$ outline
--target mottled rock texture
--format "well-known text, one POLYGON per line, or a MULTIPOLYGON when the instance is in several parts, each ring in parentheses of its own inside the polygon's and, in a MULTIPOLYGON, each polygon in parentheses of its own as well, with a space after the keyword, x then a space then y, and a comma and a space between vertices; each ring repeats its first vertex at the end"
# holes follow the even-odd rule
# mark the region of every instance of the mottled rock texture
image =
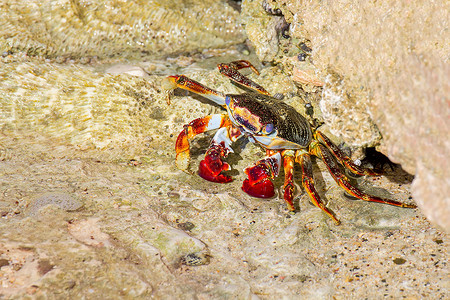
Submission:
MULTIPOLYGON (((295 200, 299 210, 291 215, 277 189, 283 185, 282 176, 274 180, 278 195, 272 199, 256 199, 240 190, 245 174, 242 170, 264 156, 265 152, 255 144, 236 143, 228 159, 234 181, 228 184, 214 184, 194 174, 212 137, 212 133, 199 135, 191 141, 191 175, 176 169, 174 147, 178 133, 192 120, 222 110, 200 97, 178 90, 168 106, 163 81, 168 74, 184 74, 212 88, 228 93, 241 93, 239 89, 216 70, 217 63, 246 58, 256 63, 254 55, 243 46, 203 50, 208 41, 187 37, 208 36, 203 27, 194 27, 195 32, 186 33, 186 38, 197 44, 194 51, 159 59, 129 61, 146 52, 132 44, 115 58, 120 63, 114 65, 100 53, 114 54, 123 47, 122 38, 85 44, 83 31, 68 31, 65 49, 43 47, 34 52, 39 35, 53 28, 42 26, 38 17, 33 24, 19 21, 23 13, 36 14, 46 10, 24 1, 2 1, 1 6, 2 21, 0 44, 6 46, 0 60, 0 298, 11 299, 276 299, 309 299, 448 298, 448 236, 430 224, 420 211, 348 199, 318 159, 313 170, 318 193, 343 222, 338 226, 310 201, 308 195, 298 187, 295 200), (8 46, 13 40, 21 46, 16 49, 8 46), (99 59, 88 59, 93 52, 99 59)), ((284 38, 275 27, 278 49, 273 58, 279 65, 258 66, 261 75, 249 75, 273 94, 282 92, 285 101, 304 113, 307 100, 320 112, 320 84, 326 82, 324 89, 338 98, 359 99, 344 91, 345 77, 336 72, 321 74, 311 59, 310 41, 298 37, 284 38), (301 48, 306 60, 295 60, 301 48)), ((388 176, 359 178, 354 181, 367 192, 407 203, 412 203, 409 190, 412 176, 395 166, 388 176)), ((85 13, 95 19, 102 16, 94 13, 122 5, 135 19, 140 17, 133 9, 157 2, 137 1, 51 1, 56 8, 63 2, 68 12, 79 6, 90 8, 85 13)), ((229 2, 207 2, 209 9, 199 9, 198 1, 179 1, 170 8, 179 11, 185 2, 198 20, 220 21, 219 28, 226 28, 237 19, 220 19, 229 2)), ((79 16, 69 13, 66 23, 77 24, 79 16)), ((354 134, 360 142, 366 139, 356 132, 339 132, 344 137, 354 134)), ((335 112, 318 116, 330 123, 335 112)), ((176 46, 186 50, 186 40, 178 39, 176 46)), ((359 106, 359 117, 370 119, 359 106)), ((296 171, 296 183, 300 188, 301 176, 296 171)), ((175 49, 168 43, 166 55, 175 49)), ((273 17, 260 13, 262 19, 273 17)), ((55 20, 61 19, 55 10, 55 20)))
MULTIPOLYGON (((103 150, 82 150, 34 131, 21 131, 11 134, 2 130, 0 145, 9 153, 8 158, 0 161, 0 239, 1 297, 8 299, 36 298, 49 299, 105 298, 110 299, 241 299, 273 299, 277 298, 328 299, 364 298, 379 299, 380 293, 395 298, 448 298, 448 237, 430 225, 419 211, 347 199, 323 167, 315 170, 318 190, 343 221, 338 227, 316 207, 311 204, 307 194, 299 194, 298 201, 300 211, 294 215, 288 214, 282 198, 258 199, 250 197, 240 190, 244 175, 242 170, 264 152, 250 144, 240 154, 243 159, 233 164, 235 181, 229 184, 212 184, 193 174, 187 174, 177 170, 174 164, 173 145, 176 139, 170 135, 179 131, 184 122, 179 122, 176 130, 161 134, 163 139, 150 142, 152 150, 138 160, 118 162, 104 159, 103 150), (43 193, 59 191, 83 202, 83 208, 72 212, 53 204, 41 207, 38 214, 27 216, 25 206, 33 206, 43 193)), ((391 196, 408 202, 408 183, 390 182, 386 177, 368 180, 366 186, 380 186, 392 192, 391 196)), ((178 97, 176 107, 191 119, 202 113, 188 108, 199 100, 189 97, 178 97)), ((198 137, 192 144, 199 159, 202 155, 199 150, 208 146, 209 138, 198 137)), ((397 169, 396 180, 407 182, 409 176, 397 169)), ((198 168, 198 159, 192 161, 193 169, 198 168)), ((281 178, 275 185, 282 185, 281 178)))
POLYGON ((219 0, 207 1, 158 0, 148 1, 92 1, 66 0, 48 1, 0 1, 0 53, 23 51, 32 56, 80 58, 84 59, 95 56, 101 58, 109 57, 138 58, 149 55, 154 57, 209 48, 219 48, 242 42, 245 38, 239 19, 239 13, 224 1, 219 0))
MULTIPOLYGON (((414 198, 431 221, 450 231, 450 198, 449 161, 447 157, 450 152, 450 101, 450 68, 448 62, 450 51, 450 34, 448 30, 449 10, 448 3, 421 1, 412 2, 390 1, 377 2, 369 1, 315 1, 278 0, 266 2, 274 8, 279 8, 290 25, 290 34, 293 39, 307 39, 312 49, 312 58, 319 74, 326 80, 320 105, 325 120, 334 134, 342 137, 349 145, 359 147, 376 146, 393 161, 401 164, 404 169, 416 175, 412 188, 414 198)), ((268 59, 266 53, 275 52, 278 48, 265 49, 271 44, 266 43, 262 46, 255 42, 256 52, 263 59, 268 59), (263 46, 264 51, 257 50, 263 46)), ((259 11, 263 1, 244 1, 244 5, 259 11)), ((246 25, 252 35, 254 25, 246 25)))

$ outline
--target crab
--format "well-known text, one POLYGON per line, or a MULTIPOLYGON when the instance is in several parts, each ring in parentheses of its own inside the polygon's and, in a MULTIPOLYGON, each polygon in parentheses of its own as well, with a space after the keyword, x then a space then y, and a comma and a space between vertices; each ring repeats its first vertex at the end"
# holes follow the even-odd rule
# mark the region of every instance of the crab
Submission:
POLYGON ((207 87, 183 75, 167 76, 169 90, 180 88, 202 96, 223 107, 227 112, 220 114, 214 114, 196 119, 185 125, 179 134, 175 144, 176 156, 176 164, 179 169, 187 172, 190 160, 190 149, 189 140, 206 131, 217 130, 205 155, 199 166, 198 174, 206 180, 218 183, 227 183, 233 180, 225 171, 230 170, 230 165, 222 160, 234 151, 230 146, 240 138, 246 138, 251 142, 260 145, 266 152, 266 157, 244 170, 247 177, 242 184, 242 190, 251 196, 261 198, 272 198, 275 194, 272 179, 279 175, 281 168, 284 168, 284 183, 282 190, 288 210, 294 213, 294 164, 299 163, 302 171, 302 185, 314 205, 318 207, 338 225, 340 221, 330 209, 324 204, 315 188, 311 156, 319 157, 324 163, 338 185, 351 195, 365 201, 381 203, 406 208, 416 208, 414 204, 407 204, 366 194, 351 184, 342 167, 357 175, 380 175, 376 171, 358 166, 324 134, 311 126, 307 119, 286 103, 271 96, 264 88, 240 73, 240 69, 249 68, 259 76, 257 69, 249 62, 244 60, 218 64, 219 72, 250 91, 240 94, 224 94, 207 87))

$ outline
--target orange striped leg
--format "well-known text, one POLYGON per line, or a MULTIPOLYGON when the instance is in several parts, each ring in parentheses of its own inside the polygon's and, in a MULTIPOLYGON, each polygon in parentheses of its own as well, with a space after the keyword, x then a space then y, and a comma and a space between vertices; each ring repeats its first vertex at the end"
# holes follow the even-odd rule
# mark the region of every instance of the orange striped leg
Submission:
POLYGON ((262 94, 270 95, 265 89, 256 83, 240 73, 238 70, 240 69, 249 67, 257 74, 259 75, 259 73, 255 67, 249 62, 245 60, 241 60, 239 61, 235 61, 228 64, 222 63, 218 65, 219 72, 223 75, 226 76, 233 81, 244 86, 256 91, 262 94))
POLYGON ((340 225, 340 221, 335 217, 334 213, 329 210, 322 202, 319 195, 316 190, 314 185, 313 172, 312 164, 310 156, 305 150, 299 150, 296 152, 296 156, 295 160, 301 165, 302 171, 302 184, 304 188, 310 197, 312 203, 323 211, 334 221, 336 225, 340 225))
POLYGON ((284 170, 285 174, 285 179, 283 188, 284 192, 284 199, 286 203, 289 210, 291 211, 295 211, 294 205, 293 202, 293 195, 295 190, 293 182, 294 161, 294 157, 295 153, 293 150, 286 150, 282 152, 284 170))
POLYGON ((392 200, 369 195, 363 192, 355 187, 351 185, 344 173, 340 170, 339 166, 335 161, 332 154, 325 146, 320 143, 316 141, 310 144, 310 153, 314 154, 323 160, 329 171, 337 183, 346 191, 353 196, 365 201, 373 202, 391 205, 406 208, 416 208, 416 205, 410 204, 406 204, 392 200))
POLYGON ((231 126, 231 122, 229 119, 227 114, 216 114, 196 119, 184 126, 184 130, 179 133, 175 146, 176 154, 176 165, 180 170, 187 171, 189 166, 190 156, 190 150, 189 139, 190 139, 199 134, 209 130, 218 129, 218 128, 231 126))
POLYGON ((355 174, 362 175, 372 175, 370 176, 381 175, 377 171, 370 169, 363 168, 353 163, 353 161, 340 149, 325 135, 319 131, 315 131, 315 139, 322 143, 327 147, 340 163, 346 167, 355 174))

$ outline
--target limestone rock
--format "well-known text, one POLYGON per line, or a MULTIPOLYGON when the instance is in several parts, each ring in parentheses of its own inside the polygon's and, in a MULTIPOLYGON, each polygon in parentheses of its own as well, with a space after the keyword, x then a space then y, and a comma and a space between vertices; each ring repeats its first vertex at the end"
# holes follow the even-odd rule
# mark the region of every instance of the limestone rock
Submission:
POLYGON ((17 52, 24 52, 29 56, 59 57, 60 59, 93 57, 104 58, 116 56, 131 58, 139 58, 147 55, 160 57, 181 52, 197 51, 201 49, 227 47, 245 40, 239 20, 239 13, 224 1, 217 0, 205 2, 201 1, 164 0, 144 1, 79 1, 59 0, 50 2, 33 0, 8 2, 1 4, 0 17, 0 53, 6 55, 17 52))
MULTIPOLYGON (((217 63, 246 58, 256 60, 233 47, 137 63, 130 62, 129 52, 124 52, 120 63, 134 70, 141 68, 147 75, 140 77, 118 72, 114 75, 104 73, 111 64, 71 62, 61 63, 39 56, 18 61, 6 52, 0 70, 0 298, 71 299, 75 298, 136 299, 219 299, 296 298, 309 299, 348 298, 349 293, 356 298, 379 299, 380 292, 394 298, 448 298, 448 237, 429 223, 420 211, 348 199, 318 159, 314 167, 316 189, 327 205, 340 217, 342 224, 338 227, 297 188, 295 201, 299 209, 294 215, 289 213, 279 191, 283 184, 282 175, 274 180, 277 196, 272 199, 259 199, 248 196, 240 189, 246 174, 242 170, 264 156, 266 152, 256 145, 244 141, 233 144, 235 152, 228 157, 234 181, 228 184, 211 183, 194 174, 188 174, 176 169, 174 147, 177 134, 193 119, 224 110, 200 97, 177 90, 169 106, 162 82, 166 75, 184 74, 212 88, 228 93, 241 93, 239 89, 215 69, 217 63), (40 213, 30 218, 26 209, 33 204, 40 213), (43 197, 48 192, 57 192, 72 197, 43 197)), ((259 67, 260 76, 249 75, 273 94, 282 93, 284 101, 303 111, 309 93, 299 94, 289 72, 282 72, 280 66, 259 67)), ((366 192, 409 203, 411 175, 395 167, 392 177, 361 177, 355 180, 366 192)), ((191 170, 195 171, 214 133, 206 133, 191 139, 191 170)), ((337 74, 327 81, 336 94, 345 95, 348 78, 337 74), (342 84, 331 85, 332 80, 340 79, 342 84)), ((417 168, 417 179, 429 181, 427 161, 417 168)), ((199 19, 218 15, 210 9, 195 17, 199 19)), ((280 6, 288 20, 294 19, 286 10, 293 5, 280 6)), ((75 5, 90 5, 95 2, 69 1, 75 5)), ((295 56, 279 48, 277 55, 295 56)), ((296 172, 296 185, 301 186, 301 175, 296 172)), ((355 110, 361 114, 370 111, 359 106, 355 110)), ((358 99, 355 88, 348 99, 358 99)), ((327 78, 319 67, 318 78, 327 78)), ((125 1, 131 7, 141 1, 125 1)), ((78 36, 66 36, 74 42, 78 36)), ((312 90, 320 91, 320 87, 312 86, 312 90)), ((197 1, 182 1, 193 5, 197 1)), ((424 136, 435 137, 432 132, 424 136)))
POLYGON ((450 134, 450 108, 448 96, 450 92, 450 70, 447 62, 450 51, 449 35, 445 20, 449 20, 449 11, 442 2, 431 3, 424 1, 409 3, 394 1, 377 2, 357 1, 343 1, 323 4, 320 0, 304 3, 293 0, 275 0, 291 27, 290 33, 293 38, 306 38, 311 42, 313 63, 324 77, 329 79, 324 86, 323 98, 320 106, 331 132, 342 137, 347 144, 359 147, 376 146, 393 161, 401 164, 404 169, 417 176, 413 186, 413 194, 419 205, 432 221, 450 232, 450 204, 449 163, 445 156, 450 150, 450 145, 447 141, 450 134))
POLYGON ((264 10, 260 1, 243 1, 242 6, 242 18, 248 37, 254 46, 256 53, 261 61, 273 61, 279 50, 279 42, 276 28, 277 19, 281 17, 274 17, 267 14, 264 10))

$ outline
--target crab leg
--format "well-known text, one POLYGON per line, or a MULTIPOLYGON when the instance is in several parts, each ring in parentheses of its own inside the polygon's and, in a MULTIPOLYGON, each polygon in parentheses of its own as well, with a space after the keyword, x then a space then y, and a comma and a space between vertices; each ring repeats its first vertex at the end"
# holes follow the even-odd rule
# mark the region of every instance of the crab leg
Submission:
POLYGON ((323 203, 320 197, 315 188, 314 184, 312 164, 310 156, 305 150, 298 150, 296 153, 296 161, 301 165, 302 171, 302 184, 304 188, 310 197, 312 203, 323 211, 339 226, 340 222, 335 216, 323 203))
MULTIPOLYGON (((250 68, 255 74, 259 75, 259 72, 249 61, 245 60, 237 60, 239 61, 234 61, 227 64, 232 68, 236 70, 239 70, 245 68, 250 68)), ((225 64, 220 64, 223 65, 225 64)))
POLYGON ((332 154, 325 146, 318 142, 314 142, 310 144, 309 151, 312 154, 317 156, 322 159, 333 177, 338 184, 340 186, 350 194, 353 196, 365 201, 381 203, 400 207, 407 208, 416 208, 416 205, 403 203, 391 200, 369 195, 363 192, 355 187, 351 185, 344 173, 342 172, 337 164, 334 160, 332 154))
POLYGON ((239 61, 235 61, 228 64, 222 63, 218 65, 219 72, 233 81, 239 84, 256 91, 262 94, 270 95, 265 89, 245 76, 241 74, 238 70, 240 69, 249 67, 257 74, 259 75, 259 73, 253 65, 249 62, 245 60, 241 60, 239 61))
POLYGON ((170 84, 171 84, 173 89, 178 88, 184 89, 193 92, 202 96, 226 108, 225 101, 225 97, 223 93, 216 91, 205 86, 200 83, 189 78, 183 75, 175 75, 173 76, 168 76, 167 79, 170 84))
POLYGON ((280 152, 276 152, 276 153, 270 156, 265 158, 258 161, 254 166, 246 168, 244 171, 247 175, 249 177, 243 181, 242 190, 248 194, 254 197, 263 198, 269 198, 275 196, 274 186, 270 179, 274 178, 278 175, 281 165, 281 157, 280 152))
POLYGON ((377 175, 381 175, 374 170, 363 168, 353 163, 351 159, 331 141, 326 135, 319 131, 316 131, 314 135, 317 140, 322 143, 327 147, 340 163, 346 167, 355 174, 362 175, 370 175, 372 176, 377 175))
POLYGON ((285 174, 285 179, 283 188, 284 192, 284 199, 290 211, 294 211, 295 210, 293 202, 293 195, 295 190, 293 182, 294 160, 294 156, 295 152, 292 150, 286 150, 282 152, 284 170, 285 174))
POLYGON ((218 128, 231 126, 231 123, 229 119, 227 114, 214 114, 203 118, 199 118, 194 120, 188 124, 184 125, 184 129, 180 133, 177 138, 175 146, 176 154, 176 164, 179 169, 185 171, 189 168, 190 152, 190 148, 188 140, 201 133, 211 130, 218 129, 218 128))

